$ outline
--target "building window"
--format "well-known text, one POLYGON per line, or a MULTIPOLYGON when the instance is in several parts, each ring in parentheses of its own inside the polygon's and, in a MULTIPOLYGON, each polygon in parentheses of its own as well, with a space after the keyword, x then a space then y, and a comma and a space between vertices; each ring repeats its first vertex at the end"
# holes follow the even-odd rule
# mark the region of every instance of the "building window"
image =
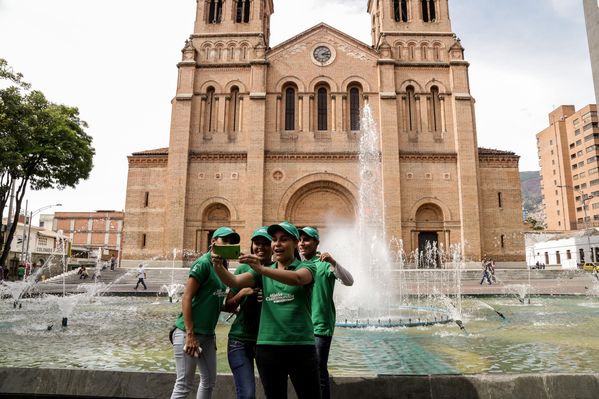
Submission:
POLYGON ((559 251, 556 251, 556 263, 557 265, 561 265, 561 256, 559 251))
POLYGON ((546 265, 549 264, 549 256, 548 252, 546 252, 544 253, 545 259, 545 263, 546 265))
POLYGON ((441 104, 439 92, 439 88, 436 86, 431 87, 431 108, 432 106, 431 115, 431 122, 432 131, 437 132, 441 130, 441 104))
POLYGON ((324 131, 328 130, 328 97, 327 88, 322 87, 317 90, 317 130, 324 131))
POLYGON ((572 259, 571 250, 567 250, 566 253, 567 260, 571 260, 572 259))
POLYGON ((505 248, 505 235, 501 235, 500 237, 501 243, 501 248, 505 248))
POLYGON ((350 118, 350 127, 351 131, 360 131, 360 91, 357 87, 350 88, 349 94, 350 118))
POLYGON ((434 22, 436 19, 436 12, 435 1, 437 0, 421 0, 422 18, 424 22, 434 22))
POLYGON ((229 129, 232 132, 239 132, 240 117, 239 113, 240 107, 240 102, 239 87, 233 86, 231 90, 230 102, 229 129))
POLYGON ((149 192, 145 192, 144 199, 144 207, 148 207, 149 205, 149 192))
POLYGON ((145 248, 147 243, 147 237, 145 233, 143 235, 142 233, 142 237, 141 248, 145 248))
POLYGON ((501 208, 502 208, 502 192, 498 192, 498 207, 501 208))
POLYGON ((250 18, 250 0, 237 0, 236 3, 236 22, 239 23, 248 23, 250 18))
POLYGON ((209 9, 208 12, 208 23, 220 23, 222 19, 222 11, 223 1, 221 0, 210 0, 208 4, 209 9))
POLYGON ((580 263, 583 263, 585 259, 584 250, 585 249, 580 248, 579 251, 580 263))
POLYGON ((408 131, 417 131, 417 120, 416 105, 415 90, 413 86, 407 86, 407 110, 406 110, 408 125, 408 131))
POLYGON ((206 130, 207 132, 211 132, 215 130, 214 116, 215 100, 215 90, 213 87, 209 87, 207 91, 206 98, 206 108, 205 112, 206 130))
POLYGON ((296 106, 296 91, 294 87, 289 87, 285 89, 285 130, 290 131, 295 130, 296 106))
POLYGON ((407 22, 408 20, 408 9, 407 0, 395 0, 393 1, 394 13, 394 17, 396 22, 407 22))

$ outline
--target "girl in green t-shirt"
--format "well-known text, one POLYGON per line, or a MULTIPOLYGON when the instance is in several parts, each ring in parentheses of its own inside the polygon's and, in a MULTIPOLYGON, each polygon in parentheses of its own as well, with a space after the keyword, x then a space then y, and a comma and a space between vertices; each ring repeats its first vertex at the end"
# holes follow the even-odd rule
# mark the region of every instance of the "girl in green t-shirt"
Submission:
POLYGON ((313 263, 299 261, 298 247, 299 233, 296 227, 287 221, 271 226, 266 231, 273 237, 271 246, 275 262, 268 266, 262 265, 257 255, 244 255, 239 258, 240 262, 249 265, 252 270, 238 275, 233 275, 224 267, 221 260, 213 257, 213 264, 217 274, 225 284, 232 288, 256 287, 256 276, 261 275, 264 300, 262 307, 256 349, 256 362, 266 397, 272 399, 287 398, 287 379, 291 379, 298 399, 309 399, 320 398, 319 378, 311 313, 311 293, 316 269, 313 263))
MULTIPOLYGON (((226 292, 226 288, 214 271, 212 260, 213 252, 208 252, 195 261, 190 270, 182 300, 182 311, 175 323, 176 328, 172 335, 173 348, 176 366, 176 380, 170 399, 181 399, 186 398, 193 387, 196 368, 200 371, 200 383, 197 394, 197 399, 210 399, 215 385, 217 373, 215 329, 226 292)), ((239 235, 228 227, 221 227, 213 233, 211 244, 238 244, 240 240, 239 235)))
MULTIPOLYGON (((237 315, 229 333, 227 350, 228 362, 234 377, 237 399, 255 398, 255 381, 254 364, 262 299, 261 278, 248 264, 241 264, 235 271, 235 275, 251 272, 255 274, 254 278, 256 283, 254 288, 231 289, 225 301, 224 310, 237 315)), ((267 226, 255 230, 251 237, 251 253, 259 257, 261 265, 268 265, 272 263, 271 237, 267 231, 267 226)))

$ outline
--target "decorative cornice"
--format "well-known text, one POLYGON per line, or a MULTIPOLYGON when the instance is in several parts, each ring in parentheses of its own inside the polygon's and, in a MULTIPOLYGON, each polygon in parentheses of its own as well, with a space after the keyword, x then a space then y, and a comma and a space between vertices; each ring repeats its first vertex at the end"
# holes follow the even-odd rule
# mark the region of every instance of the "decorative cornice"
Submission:
POLYGON ((299 152, 295 153, 281 152, 266 152, 265 157, 266 161, 332 161, 358 161, 360 155, 356 152, 345 152, 323 153, 303 153, 299 152))
POLYGON ((162 155, 133 155, 127 157, 128 159, 129 168, 166 168, 168 164, 168 156, 162 155))
POLYGON ((191 162, 247 162, 247 152, 213 152, 211 153, 191 153, 190 158, 191 162))
POLYGON ((507 155, 479 154, 479 166, 482 168, 519 168, 519 156, 515 155, 507 155))
POLYGON ((427 62, 417 61, 415 62, 405 61, 394 61, 395 65, 399 67, 406 68, 450 68, 450 64, 446 62, 427 62))
POLYGON ((223 37, 227 38, 232 37, 260 37, 264 36, 262 32, 248 32, 240 33, 230 32, 225 33, 203 33, 201 34, 195 33, 190 36, 192 38, 212 38, 223 37))
POLYGON ((399 157, 400 161, 407 162, 422 162, 445 163, 453 163, 457 162, 457 153, 436 153, 414 152, 400 152, 399 157))
POLYGON ((198 63, 196 66, 197 69, 223 69, 227 70, 227 69, 231 70, 243 68, 248 68, 252 65, 248 62, 240 62, 238 63, 222 63, 218 64, 214 63, 215 64, 209 63, 211 64, 205 63, 198 63))

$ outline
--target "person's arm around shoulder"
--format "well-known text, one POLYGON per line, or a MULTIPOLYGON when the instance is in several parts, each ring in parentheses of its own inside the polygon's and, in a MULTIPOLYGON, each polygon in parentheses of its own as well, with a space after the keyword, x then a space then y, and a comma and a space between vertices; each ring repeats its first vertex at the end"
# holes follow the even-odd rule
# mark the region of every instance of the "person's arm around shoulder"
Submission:
POLYGON ((347 286, 351 286, 354 284, 354 280, 352 274, 338 263, 329 253, 325 252, 320 255, 320 260, 329 263, 334 274, 336 278, 340 280, 343 285, 347 286))
MULTIPOLYGON (((314 277, 313 275, 314 271, 307 267, 301 267, 295 270, 281 270, 281 269, 262 266, 258 258, 254 255, 245 255, 240 257, 240 261, 249 265, 253 270, 262 275, 273 279, 285 284, 293 286, 301 286, 309 284, 313 281, 314 277)), ((310 262, 302 262, 306 264, 310 264, 310 262)))

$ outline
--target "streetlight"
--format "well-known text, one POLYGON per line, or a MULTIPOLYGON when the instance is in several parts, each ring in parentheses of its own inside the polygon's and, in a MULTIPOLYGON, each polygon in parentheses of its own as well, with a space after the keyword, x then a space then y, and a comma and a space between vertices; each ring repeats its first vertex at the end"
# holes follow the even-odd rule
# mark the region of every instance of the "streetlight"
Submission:
POLYGON ((579 193, 580 195, 580 202, 583 204, 584 218, 585 233, 587 237, 587 241, 590 255, 590 259, 591 263, 594 259, 594 255, 591 248, 590 237, 587 230, 588 230, 587 212, 586 205, 587 201, 589 201, 595 197, 592 195, 585 195, 581 189, 577 189, 571 186, 567 185, 559 185, 556 187, 562 188, 566 188, 579 193))
POLYGON ((30 260, 29 248, 29 244, 31 233, 31 229, 32 217, 37 214, 44 210, 54 207, 59 207, 63 205, 59 203, 56 204, 48 205, 40 208, 34 211, 30 212, 30 214, 28 222, 28 232, 27 236, 26 253, 26 260, 30 260))

